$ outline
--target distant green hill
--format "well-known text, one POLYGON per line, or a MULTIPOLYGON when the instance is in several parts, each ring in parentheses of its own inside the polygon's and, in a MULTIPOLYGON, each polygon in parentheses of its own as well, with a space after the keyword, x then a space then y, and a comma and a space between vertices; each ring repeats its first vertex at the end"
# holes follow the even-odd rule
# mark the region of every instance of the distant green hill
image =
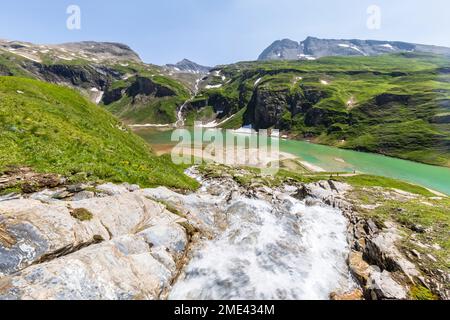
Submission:
POLYGON ((436 165, 450 166, 450 59, 441 56, 426 54, 403 53, 374 57, 335 57, 323 58, 313 61, 291 61, 245 62, 219 67, 213 71, 204 88, 191 104, 189 119, 202 114, 203 109, 215 112, 222 119, 232 118, 222 127, 235 128, 245 125, 252 125, 255 129, 277 128, 294 138, 311 140, 315 142, 345 148, 379 153, 436 165))
POLYGON ((191 189, 197 186, 196 182, 183 174, 183 168, 175 166, 168 158, 163 158, 153 155, 147 144, 127 129, 115 118, 102 108, 89 102, 74 90, 67 88, 34 80, 14 77, 0 77, 0 171, 10 166, 28 166, 39 172, 58 173, 70 177, 78 173, 84 173, 91 179, 98 179, 116 182, 136 183, 145 186, 163 185, 176 188, 191 189))
MULTIPOLYGON (((70 86, 78 90, 87 98, 103 106, 116 115, 123 121, 129 124, 145 124, 149 123, 160 124, 175 123, 177 119, 177 110, 190 96, 190 83, 196 80, 179 80, 176 74, 173 74, 162 67, 133 60, 100 60, 92 57, 88 58, 70 56, 61 58, 61 51, 42 53, 36 54, 35 60, 30 60, 17 53, 0 49, 0 76, 20 76, 70 86)), ((36 52, 40 48, 36 47, 32 52, 36 52)))

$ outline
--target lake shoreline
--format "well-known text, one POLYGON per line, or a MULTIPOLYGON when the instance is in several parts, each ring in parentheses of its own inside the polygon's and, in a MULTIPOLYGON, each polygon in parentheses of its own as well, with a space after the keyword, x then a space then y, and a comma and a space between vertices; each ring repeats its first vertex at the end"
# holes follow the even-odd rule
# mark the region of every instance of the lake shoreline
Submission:
MULTIPOLYGON (((316 171, 319 167, 322 171, 331 172, 366 173, 371 175, 384 176, 422 186, 450 196, 450 168, 425 164, 378 154, 338 148, 303 140, 291 140, 279 139, 280 152, 291 154, 311 166, 311 171, 316 171)), ((150 129, 144 129, 132 130, 137 134, 147 141, 154 151, 158 154, 168 153, 177 143, 170 140, 172 130, 169 128, 156 128, 150 129)))

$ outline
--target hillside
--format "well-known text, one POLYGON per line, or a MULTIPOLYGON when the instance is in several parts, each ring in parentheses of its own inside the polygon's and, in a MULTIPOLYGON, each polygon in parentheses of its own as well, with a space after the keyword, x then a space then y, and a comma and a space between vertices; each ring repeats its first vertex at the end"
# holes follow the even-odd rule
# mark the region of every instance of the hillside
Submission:
POLYGON ((172 123, 176 121, 177 109, 188 99, 196 81, 199 75, 193 75, 186 71, 174 73, 166 68, 143 63, 135 52, 126 45, 114 43, 84 42, 55 45, 42 45, 13 41, 0 41, 0 75, 9 76, 22 76, 58 84, 64 84, 80 91, 84 96, 97 104, 104 106, 128 124, 157 123, 172 123))
POLYGON ((14 166, 25 166, 42 173, 56 173, 75 179, 101 180, 132 183, 147 186, 163 185, 190 190, 196 186, 196 182, 184 175, 182 168, 176 166, 168 159, 154 156, 146 143, 129 131, 117 120, 102 108, 89 102, 76 92, 70 89, 34 80, 14 77, 0 77, 0 157, 0 172, 14 166))
POLYGON ((257 129, 276 128, 293 138, 312 140, 319 143, 357 150, 374 152, 431 164, 450 166, 450 59, 441 56, 407 53, 372 57, 331 57, 310 61, 290 61, 246 62, 220 67, 212 72, 198 96, 191 102, 188 118, 196 118, 203 120, 220 122, 229 119, 221 126, 225 128, 238 128, 244 125, 250 125, 257 129))

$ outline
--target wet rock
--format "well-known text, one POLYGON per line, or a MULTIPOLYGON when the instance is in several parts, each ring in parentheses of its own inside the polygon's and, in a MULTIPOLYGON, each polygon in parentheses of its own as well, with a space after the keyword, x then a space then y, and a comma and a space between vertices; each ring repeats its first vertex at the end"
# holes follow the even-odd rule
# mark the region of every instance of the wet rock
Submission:
POLYGON ((310 207, 314 206, 319 205, 319 201, 315 199, 309 198, 308 197, 305 201, 305 205, 308 207, 310 207))
POLYGON ((379 272, 373 271, 369 279, 367 289, 370 294, 371 300, 391 300, 389 299, 402 300, 407 299, 408 295, 408 290, 393 279, 391 274, 387 271, 379 272))
POLYGON ((304 200, 309 196, 310 192, 306 186, 303 186, 299 188, 297 192, 294 196, 296 198, 300 200, 304 200))

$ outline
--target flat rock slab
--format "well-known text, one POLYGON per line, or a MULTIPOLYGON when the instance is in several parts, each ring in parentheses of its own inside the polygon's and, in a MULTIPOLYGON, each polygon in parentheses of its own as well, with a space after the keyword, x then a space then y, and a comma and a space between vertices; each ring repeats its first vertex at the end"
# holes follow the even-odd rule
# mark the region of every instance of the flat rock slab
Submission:
POLYGON ((0 277, 9 275, 19 271, 35 263, 40 262, 76 251, 85 246, 131 234, 136 234, 155 225, 167 226, 183 219, 167 211, 164 206, 137 193, 126 192, 112 197, 87 199, 73 202, 61 202, 43 203, 37 200, 23 199, 0 202, 0 277), (76 209, 81 209, 86 213, 84 222, 72 214, 76 209))

